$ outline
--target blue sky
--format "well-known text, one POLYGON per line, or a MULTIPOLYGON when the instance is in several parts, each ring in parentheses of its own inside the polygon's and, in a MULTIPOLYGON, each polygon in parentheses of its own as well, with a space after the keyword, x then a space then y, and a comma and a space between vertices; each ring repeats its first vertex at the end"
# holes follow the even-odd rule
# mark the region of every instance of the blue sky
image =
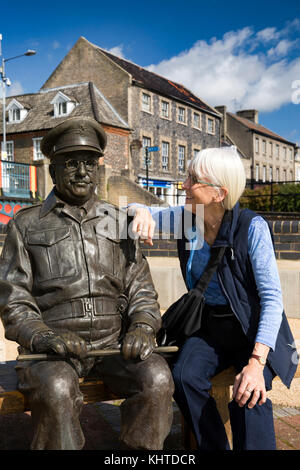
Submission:
POLYGON ((6 73, 12 83, 10 94, 35 92, 39 89, 81 35, 96 45, 112 51, 140 65, 183 84, 213 106, 226 104, 229 110, 252 108, 259 109, 259 122, 289 140, 300 143, 300 0, 254 0, 250 2, 210 0, 153 0, 149 1, 139 0, 106 2, 94 1, 50 1, 51 8, 39 1, 17 1, 1 3, 0 32, 3 36, 2 46, 3 56, 7 58, 20 54, 29 48, 37 51, 36 56, 20 58, 6 63, 6 73))

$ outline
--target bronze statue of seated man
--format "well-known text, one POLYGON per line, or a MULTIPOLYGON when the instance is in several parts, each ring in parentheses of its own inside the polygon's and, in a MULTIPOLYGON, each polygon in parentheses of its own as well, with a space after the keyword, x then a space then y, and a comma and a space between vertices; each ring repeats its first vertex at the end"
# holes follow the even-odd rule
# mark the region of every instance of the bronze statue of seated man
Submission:
POLYGON ((138 242, 127 234, 130 219, 125 212, 97 198, 98 164, 106 145, 106 135, 99 122, 85 118, 71 118, 58 125, 47 133, 42 142, 42 153, 50 159, 49 169, 55 187, 44 202, 19 211, 10 222, 0 261, 0 311, 7 339, 18 342, 23 353, 45 352, 52 354, 52 359, 18 362, 17 369, 19 390, 27 396, 32 414, 34 433, 31 449, 81 449, 85 442, 79 419, 84 400, 79 388, 78 377, 86 377, 91 373, 95 374, 116 394, 126 397, 121 406, 121 444, 134 449, 161 449, 171 426, 173 383, 169 368, 164 358, 154 352, 156 334, 162 324, 157 298, 146 259, 142 255, 138 242), (120 347, 120 354, 100 357, 88 357, 88 351, 120 347), (120 299, 128 301, 124 312, 120 307, 120 299))

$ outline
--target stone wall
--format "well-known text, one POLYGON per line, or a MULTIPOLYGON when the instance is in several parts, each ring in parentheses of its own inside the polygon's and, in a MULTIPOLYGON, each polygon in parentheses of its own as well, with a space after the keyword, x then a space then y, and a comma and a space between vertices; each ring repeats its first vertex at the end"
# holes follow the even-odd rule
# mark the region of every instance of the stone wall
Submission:
MULTIPOLYGON (((198 110, 163 97, 153 92, 151 94, 152 107, 150 112, 143 111, 141 107, 142 93, 144 91, 149 94, 149 91, 137 86, 132 86, 130 92, 130 125, 132 129, 132 140, 138 140, 142 142, 143 136, 147 137, 151 139, 151 146, 160 146, 160 151, 149 154, 151 161, 151 165, 149 168, 149 178, 163 178, 167 180, 177 179, 181 176, 178 170, 178 145, 183 145, 186 149, 186 163, 192 157, 194 148, 198 150, 209 147, 219 147, 220 143, 220 120, 215 117, 215 131, 213 135, 206 132, 206 118, 207 114, 198 110), (162 141, 168 141, 170 146, 169 162, 170 166, 168 171, 162 169, 162 157, 161 153, 162 141), (161 99, 168 101, 170 106, 170 119, 164 118, 160 114, 161 99), (177 122, 177 114, 178 106, 185 107, 187 114, 187 119, 186 124, 177 122), (201 115, 201 130, 193 127, 193 110, 201 115)), ((142 165, 144 149, 132 152, 132 165, 136 176, 146 172, 142 165)))
MULTIPOLYGON (((300 260, 300 220, 270 220, 269 223, 273 231, 274 235, 276 258, 282 260, 300 260)), ((148 257, 177 257, 177 244, 176 240, 164 240, 161 238, 153 241, 153 246, 143 245, 143 253, 148 257)))
POLYGON ((276 221, 271 221, 272 226, 274 235, 275 247, 276 251, 276 255, 278 259, 287 260, 300 260, 300 220, 278 220, 276 221))
POLYGON ((122 198, 121 206, 134 202, 147 205, 165 205, 164 201, 163 201, 148 191, 144 189, 137 184, 129 178, 125 176, 112 176, 107 179, 107 193, 105 198, 111 203, 119 206, 120 198, 122 198))

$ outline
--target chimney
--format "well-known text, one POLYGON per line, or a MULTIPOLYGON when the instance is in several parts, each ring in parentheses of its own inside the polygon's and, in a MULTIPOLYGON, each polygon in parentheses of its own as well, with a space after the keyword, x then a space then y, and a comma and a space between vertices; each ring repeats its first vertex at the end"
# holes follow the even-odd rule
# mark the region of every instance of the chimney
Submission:
POLYGON ((236 115, 254 122, 254 123, 258 124, 258 111, 254 109, 252 110, 241 110, 236 112, 236 115))
POLYGON ((221 132, 221 137, 224 141, 225 140, 227 133, 227 106, 223 105, 221 106, 215 106, 214 108, 222 115, 221 132))

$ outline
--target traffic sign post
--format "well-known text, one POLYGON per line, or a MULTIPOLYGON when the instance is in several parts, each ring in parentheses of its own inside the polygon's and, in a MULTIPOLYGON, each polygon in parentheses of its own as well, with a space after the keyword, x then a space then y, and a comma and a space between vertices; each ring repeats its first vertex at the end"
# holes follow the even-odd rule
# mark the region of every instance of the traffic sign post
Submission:
POLYGON ((149 189, 149 152, 152 152, 159 151, 159 146, 155 146, 151 147, 147 146, 145 148, 145 155, 146 173, 146 182, 147 192, 149 189))

